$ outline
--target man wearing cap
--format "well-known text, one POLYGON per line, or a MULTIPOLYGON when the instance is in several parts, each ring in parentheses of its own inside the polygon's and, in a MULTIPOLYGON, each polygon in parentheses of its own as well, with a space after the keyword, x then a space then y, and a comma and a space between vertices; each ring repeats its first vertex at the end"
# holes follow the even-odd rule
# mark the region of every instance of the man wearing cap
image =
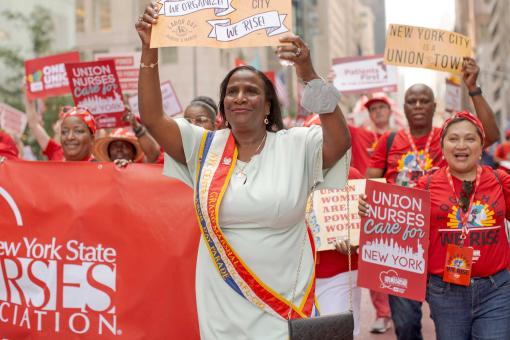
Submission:
MULTIPOLYGON (((371 159, 366 174, 366 178, 374 178, 385 177, 388 183, 392 183, 413 188, 421 177, 432 170, 446 165, 442 153, 440 143, 440 129, 432 127, 432 123, 436 105, 432 89, 425 84, 416 84, 408 88, 405 94, 404 112, 409 125, 409 129, 402 129, 391 137, 391 133, 385 133, 380 139, 371 159), (389 137, 394 139, 388 142, 389 137)), ((477 114, 486 132, 486 139, 485 146, 489 146, 499 139, 499 131, 492 110, 482 95, 482 91, 476 84, 479 68, 473 58, 464 58, 463 67, 463 80, 468 90, 477 114)), ((420 302, 390 295, 389 299, 393 321, 398 340, 419 340, 423 339, 421 332, 421 321, 422 315, 420 302)))

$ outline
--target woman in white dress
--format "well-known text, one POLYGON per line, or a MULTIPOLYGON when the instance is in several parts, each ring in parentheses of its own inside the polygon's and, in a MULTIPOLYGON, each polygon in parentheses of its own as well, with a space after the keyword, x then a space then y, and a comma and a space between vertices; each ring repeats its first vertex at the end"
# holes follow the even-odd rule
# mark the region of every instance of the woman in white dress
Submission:
POLYGON ((220 86, 220 112, 227 128, 213 132, 193 125, 183 119, 170 119, 163 112, 157 64, 158 50, 149 48, 151 28, 157 21, 156 6, 149 5, 135 26, 142 41, 142 55, 139 82, 139 107, 143 122, 166 152, 164 173, 181 180, 194 188, 197 216, 202 233, 197 260, 196 279, 197 305, 201 339, 288 339, 287 319, 290 312, 292 318, 310 317, 314 312, 314 245, 304 223, 305 205, 312 188, 328 181, 331 187, 341 187, 345 181, 348 157, 344 157, 350 146, 350 138, 346 123, 337 104, 339 94, 335 88, 318 77, 311 62, 309 50, 300 37, 290 36, 280 40, 287 45, 277 48, 278 57, 294 63, 298 77, 306 83, 302 104, 307 109, 320 114, 322 127, 284 129, 276 92, 270 80, 261 72, 251 67, 240 67, 230 71, 220 86), (329 169, 326 177, 323 169, 329 169))

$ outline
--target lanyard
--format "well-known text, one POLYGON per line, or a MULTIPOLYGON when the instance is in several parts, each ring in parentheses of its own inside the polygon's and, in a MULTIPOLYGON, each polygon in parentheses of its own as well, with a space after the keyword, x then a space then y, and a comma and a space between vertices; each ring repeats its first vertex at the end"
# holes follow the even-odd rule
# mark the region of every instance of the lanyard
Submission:
POLYGON ((449 167, 446 168, 446 173, 448 180, 450 186, 453 192, 458 205, 461 219, 462 233, 461 239, 463 243, 467 236, 469 232, 468 225, 468 220, 474 200, 476 192, 479 186, 482 170, 481 166, 477 166, 477 173, 476 178, 475 185, 471 194, 469 206, 466 212, 463 212, 460 206, 460 199, 456 192, 453 181, 450 171, 449 167))
MULTIPOLYGON (((409 130, 406 130, 407 135, 412 151, 415 156, 416 161, 419 166, 424 173, 425 171, 426 160, 426 158, 429 153, 430 148, 432 140, 432 139, 435 133, 435 132, 434 128, 433 130, 429 132, 429 135, 427 140, 426 143, 424 151, 424 157, 425 159, 421 159, 419 155, 419 151, 417 148, 413 138, 409 130)), ((409 169, 410 174, 411 173, 411 169, 409 169)))

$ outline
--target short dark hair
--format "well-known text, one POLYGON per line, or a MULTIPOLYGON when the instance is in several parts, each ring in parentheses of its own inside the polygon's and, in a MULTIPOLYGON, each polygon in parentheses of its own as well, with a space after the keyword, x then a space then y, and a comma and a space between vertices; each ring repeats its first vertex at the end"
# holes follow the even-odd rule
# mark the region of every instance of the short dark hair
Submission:
POLYGON ((190 107, 195 106, 199 106, 206 110, 209 114, 209 116, 214 124, 218 110, 218 107, 214 100, 211 98, 207 96, 198 96, 194 98, 193 98, 190 103, 186 108, 187 109, 190 107))
POLYGON ((238 71, 247 70, 256 74, 264 82, 266 100, 270 101, 270 112, 268 116, 269 124, 266 125, 266 130, 271 131, 278 131, 284 129, 281 110, 276 91, 270 79, 262 72, 251 66, 244 65, 232 69, 225 77, 220 86, 220 93, 219 112, 224 121, 226 121, 226 117, 224 107, 224 101, 228 84, 231 77, 238 71))

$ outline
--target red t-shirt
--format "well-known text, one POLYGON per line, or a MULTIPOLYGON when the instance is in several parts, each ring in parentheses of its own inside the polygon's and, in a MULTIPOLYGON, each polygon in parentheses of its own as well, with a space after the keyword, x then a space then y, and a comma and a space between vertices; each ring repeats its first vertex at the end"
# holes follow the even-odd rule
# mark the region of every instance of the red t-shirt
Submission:
MULTIPOLYGON (((492 168, 484 165, 481 177, 480 184, 476 191, 468 223, 470 231, 465 244, 474 247, 474 253, 472 271, 472 277, 485 277, 507 268, 510 262, 510 250, 505 229, 505 219, 510 219, 510 175, 498 169, 499 182, 492 168)), ((442 168, 436 172, 420 179, 417 188, 427 189, 428 176, 432 176, 429 183, 428 190, 431 195, 431 211, 429 256, 428 273, 442 276, 445 264, 447 244, 458 242, 461 234, 460 223, 460 215, 455 196, 450 186, 446 173, 446 168, 442 168)), ((457 196, 461 191, 462 181, 452 176, 457 196)))
POLYGON ((351 135, 352 153, 352 157, 351 166, 357 169, 361 174, 365 174, 367 168, 369 164, 370 157, 375 148, 378 143, 379 135, 374 132, 361 127, 356 127, 349 125, 349 130, 351 135))
POLYGON ((0 131, 0 156, 4 157, 9 160, 17 159, 19 155, 19 152, 15 143, 11 136, 4 132, 0 131))
POLYGON ((43 154, 47 157, 49 161, 63 161, 64 159, 63 148, 52 139, 50 139, 47 146, 45 150, 43 150, 43 154))
MULTIPOLYGON (((414 154, 407 134, 405 130, 399 130, 396 134, 388 153, 386 149, 388 139, 391 133, 387 131, 378 141, 377 146, 370 160, 370 168, 386 169, 384 176, 389 183, 413 187, 416 183, 424 174, 418 163, 414 154)), ((442 153, 440 143, 440 128, 433 128, 430 133, 433 133, 430 148, 426 154, 425 149, 429 134, 413 140, 418 150, 420 157, 424 162, 425 172, 429 171, 433 168, 442 167, 447 164, 442 157, 442 153)))
MULTIPOLYGON (((340 253, 335 250, 325 250, 317 253, 316 276, 318 278, 328 278, 341 273, 349 271, 348 260, 348 256, 340 253)), ((359 179, 364 178, 359 171, 350 166, 348 179, 359 179)), ((351 257, 351 269, 355 271, 358 267, 358 256, 356 252, 352 252, 351 257)))

